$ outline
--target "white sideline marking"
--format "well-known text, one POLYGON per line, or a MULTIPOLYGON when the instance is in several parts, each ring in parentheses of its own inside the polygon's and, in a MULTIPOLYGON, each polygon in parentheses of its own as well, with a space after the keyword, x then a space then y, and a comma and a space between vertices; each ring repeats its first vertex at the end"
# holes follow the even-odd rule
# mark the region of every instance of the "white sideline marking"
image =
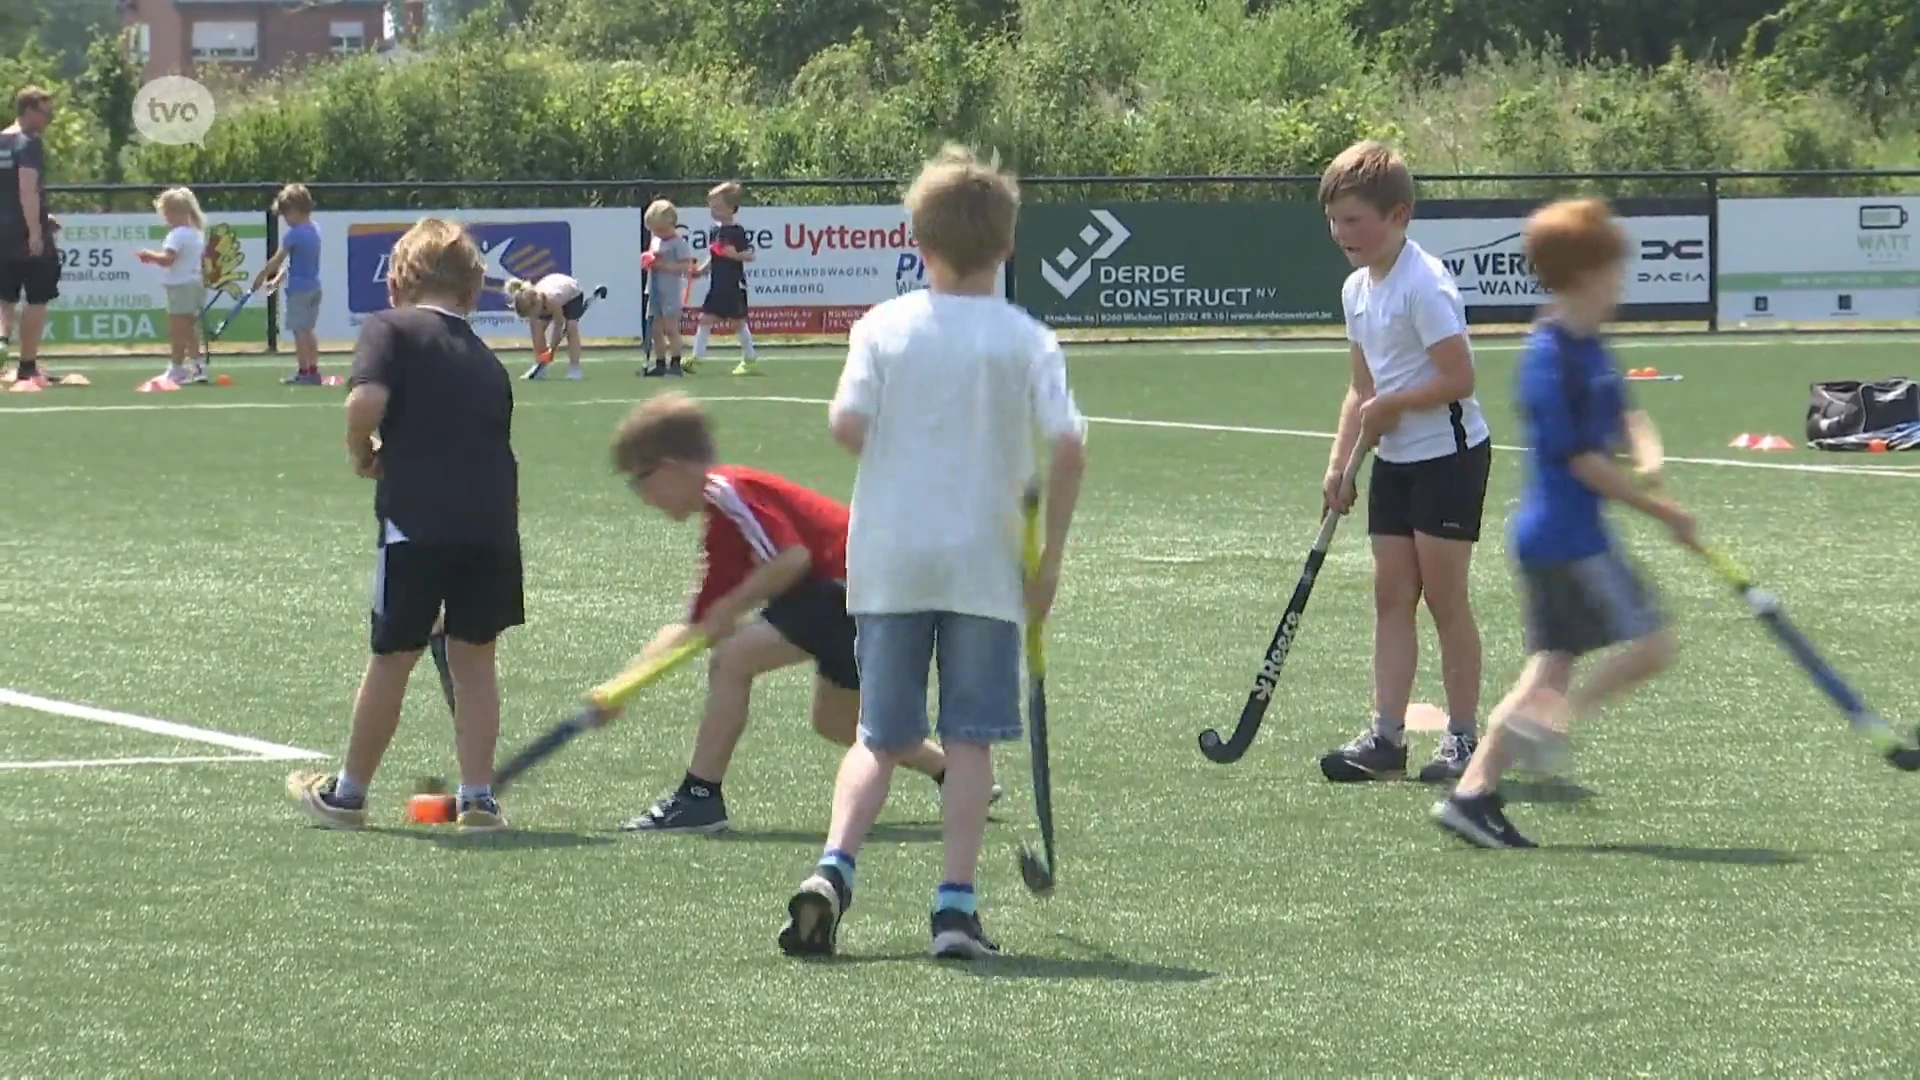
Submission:
POLYGON ((253 759, 281 761, 323 759, 329 756, 318 752, 219 731, 31 695, 0 687, 0 704, 61 716, 134 729, 153 734, 210 744, 252 755, 253 759))
POLYGON ((224 756, 170 756, 97 759, 81 759, 57 761, 0 762, 0 770, 88 768, 93 767, 127 767, 139 765, 217 763, 255 763, 280 759, 252 755, 224 756))
MULTIPOLYGON (((1721 468, 1753 469, 1827 475, 1868 476, 1920 479, 1920 466, 1879 466, 1833 465, 1699 457, 1667 456, 1666 462, 1721 468)), ((106 412, 340 408, 339 402, 287 403, 255 402, 185 402, 177 404, 142 404, 43 406, 0 410, 0 416, 64 412, 106 412)), ((1109 417, 1088 417, 1089 423, 1214 433, 1231 433, 1331 440, 1333 434, 1315 430, 1109 417)), ((771 395, 713 395, 700 398, 708 402, 762 402, 827 406, 829 398, 771 395)), ((609 405, 633 405, 639 397, 615 397, 552 401, 516 402, 516 408, 564 408, 609 405)), ((1525 452, 1522 447, 1495 443, 1495 449, 1507 453, 1525 452)))

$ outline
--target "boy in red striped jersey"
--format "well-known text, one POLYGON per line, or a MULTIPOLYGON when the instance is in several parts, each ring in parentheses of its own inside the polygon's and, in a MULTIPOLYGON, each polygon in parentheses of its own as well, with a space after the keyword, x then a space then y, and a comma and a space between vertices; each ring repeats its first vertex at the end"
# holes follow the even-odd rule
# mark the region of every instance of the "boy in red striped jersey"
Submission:
MULTIPOLYGON (((648 654, 671 650, 698 630, 711 645, 707 701, 689 769, 679 788, 622 828, 652 833, 715 833, 730 827, 720 785, 746 721, 752 681, 763 674, 810 660, 817 666, 811 718, 817 733, 843 747, 853 745, 859 718, 859 679, 854 657, 854 622, 846 610, 845 565, 849 510, 842 503, 768 472, 719 464, 709 423, 699 404, 683 394, 669 392, 638 404, 616 429, 612 447, 613 464, 643 501, 677 522, 702 516, 704 568, 687 621, 663 627, 647 647, 648 654)), ((946 761, 941 748, 929 739, 904 764, 940 782, 946 761)))

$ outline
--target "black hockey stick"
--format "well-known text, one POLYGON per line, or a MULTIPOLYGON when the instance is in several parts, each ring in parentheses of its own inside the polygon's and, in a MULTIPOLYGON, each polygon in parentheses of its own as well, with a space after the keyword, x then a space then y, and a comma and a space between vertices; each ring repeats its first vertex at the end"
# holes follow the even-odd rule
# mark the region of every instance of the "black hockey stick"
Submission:
MULTIPOLYGON (((1036 811, 1041 836, 1044 859, 1023 842, 1019 858, 1019 866, 1024 883, 1034 895, 1047 895, 1056 884, 1057 861, 1051 800, 1051 779, 1049 763, 1045 685, 1044 621, 1031 618, 1026 631, 1025 645, 1029 674, 1029 717, 1030 755, 1036 811)), ((1039 517, 1040 495, 1037 486, 1028 488, 1023 499, 1024 531, 1024 562, 1029 574, 1034 573, 1040 565, 1039 517)))
MULTIPOLYGON (((1219 732, 1210 728, 1199 734, 1201 752, 1214 763, 1227 764, 1240 760, 1256 738, 1297 634, 1302 617, 1341 516, 1329 510, 1324 517, 1293 594, 1266 652, 1231 738, 1223 740, 1219 732)), ((1359 447, 1354 450, 1345 471, 1344 485, 1354 485, 1369 448, 1359 447)))

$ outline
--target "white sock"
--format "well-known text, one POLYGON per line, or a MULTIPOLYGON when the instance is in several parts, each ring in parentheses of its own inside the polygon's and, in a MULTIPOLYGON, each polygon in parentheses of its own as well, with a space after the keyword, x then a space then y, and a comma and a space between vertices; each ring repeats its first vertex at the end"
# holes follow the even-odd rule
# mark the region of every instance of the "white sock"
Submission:
POLYGON ((693 348, 693 356, 696 360, 704 359, 710 336, 710 326, 703 321, 697 329, 693 348))
POLYGON ((745 359, 752 360, 757 358, 752 333, 743 319, 738 329, 737 335, 742 347, 745 359))

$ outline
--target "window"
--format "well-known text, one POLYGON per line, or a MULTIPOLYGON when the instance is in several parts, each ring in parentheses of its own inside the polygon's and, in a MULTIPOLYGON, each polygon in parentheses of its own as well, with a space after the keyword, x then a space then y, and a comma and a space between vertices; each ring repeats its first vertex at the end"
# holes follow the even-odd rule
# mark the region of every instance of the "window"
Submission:
POLYGON ((367 48, 365 24, 360 21, 333 21, 330 25, 330 51, 335 54, 349 54, 363 51, 367 48))
POLYGON ((132 41, 132 57, 138 63, 144 65, 149 61, 151 54, 151 26, 143 22, 138 25, 132 41))
POLYGON ((192 58, 196 61, 218 61, 255 62, 259 57, 259 31, 257 22, 195 22, 192 27, 192 58))

